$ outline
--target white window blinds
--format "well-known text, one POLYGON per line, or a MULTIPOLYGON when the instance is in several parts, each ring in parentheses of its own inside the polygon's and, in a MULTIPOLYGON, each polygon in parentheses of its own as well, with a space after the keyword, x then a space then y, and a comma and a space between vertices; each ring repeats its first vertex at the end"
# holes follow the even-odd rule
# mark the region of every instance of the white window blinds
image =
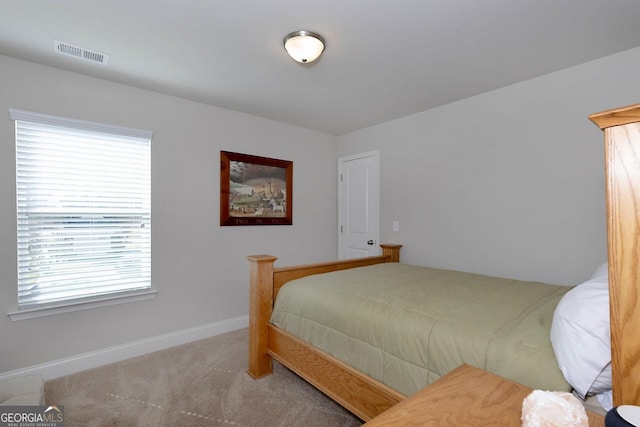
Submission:
POLYGON ((16 125, 18 308, 67 304, 72 300, 89 300, 110 295, 126 294, 150 288, 151 241, 150 170, 150 132, 85 122, 11 109, 10 114, 16 125))

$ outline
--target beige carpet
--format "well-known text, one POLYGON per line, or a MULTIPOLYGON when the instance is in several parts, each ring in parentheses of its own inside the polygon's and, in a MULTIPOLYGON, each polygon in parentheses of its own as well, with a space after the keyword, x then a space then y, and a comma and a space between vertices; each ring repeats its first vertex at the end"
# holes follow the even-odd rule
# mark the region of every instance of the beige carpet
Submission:
POLYGON ((139 426, 143 427, 178 426, 227 426, 246 427, 261 426, 347 427, 363 425, 361 421, 278 363, 274 363, 274 374, 259 380, 254 380, 247 373, 247 330, 243 329, 106 366, 48 381, 45 385, 46 401, 47 405, 64 405, 65 427, 139 426))

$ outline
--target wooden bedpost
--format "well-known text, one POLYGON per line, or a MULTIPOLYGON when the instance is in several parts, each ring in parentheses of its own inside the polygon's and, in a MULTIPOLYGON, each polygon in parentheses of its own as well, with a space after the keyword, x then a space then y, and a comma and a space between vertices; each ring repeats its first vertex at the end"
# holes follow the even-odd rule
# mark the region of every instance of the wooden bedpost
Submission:
POLYGON ((382 249, 382 254, 389 257, 388 262, 399 262, 400 254, 400 250, 403 246, 399 244, 379 244, 382 249))
POLYGON ((271 316, 273 305, 273 268, 277 257, 269 255, 255 255, 247 257, 250 262, 250 282, 249 333, 249 364, 248 373, 255 379, 268 375, 272 372, 272 357, 267 354, 268 342, 268 331, 267 326, 271 316))
POLYGON ((605 132, 605 161, 608 251, 612 361, 613 398, 614 406, 624 405, 640 405, 640 228, 640 104, 594 114, 588 117, 605 132))

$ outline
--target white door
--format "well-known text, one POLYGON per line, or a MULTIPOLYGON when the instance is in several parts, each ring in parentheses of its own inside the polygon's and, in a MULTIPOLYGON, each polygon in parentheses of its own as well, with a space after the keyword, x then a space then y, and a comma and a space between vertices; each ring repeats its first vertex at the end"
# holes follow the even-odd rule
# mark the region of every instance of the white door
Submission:
POLYGON ((379 236, 379 152, 375 151, 351 156, 343 157, 338 160, 338 182, 339 234, 338 238, 339 248, 339 259, 347 259, 378 255, 381 253, 378 240, 379 236))

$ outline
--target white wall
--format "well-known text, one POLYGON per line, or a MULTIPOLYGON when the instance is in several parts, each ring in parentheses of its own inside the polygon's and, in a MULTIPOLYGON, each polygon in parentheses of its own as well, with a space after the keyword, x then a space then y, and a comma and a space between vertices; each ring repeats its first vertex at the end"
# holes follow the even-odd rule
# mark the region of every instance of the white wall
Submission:
POLYGON ((160 291, 154 300, 15 322, 2 315, 0 322, 0 373, 218 322, 246 315, 248 302, 246 254, 269 253, 279 256, 281 265, 335 259, 337 246, 336 157, 378 149, 381 154, 381 241, 403 242, 402 260, 410 263, 573 285, 586 277, 606 257, 602 132, 586 116, 605 109, 639 102, 640 49, 636 49, 340 137, 336 137, 205 105, 45 67, 0 56, 0 111, 6 111, 0 122, 0 312, 16 310, 15 197, 14 128, 6 110, 15 108, 118 125, 152 130, 153 286, 160 291), (294 160, 294 225, 269 227, 219 227, 219 153, 220 149, 294 160), (392 232, 391 222, 400 221, 400 232, 392 232))
POLYGON ((402 243, 401 259, 406 262, 558 284, 575 284, 587 277, 606 256, 603 150, 603 133, 587 119, 588 115, 603 110, 640 102, 640 47, 605 58, 339 137, 339 157, 377 149, 381 151, 381 240, 402 243), (392 232, 393 220, 400 221, 400 231, 392 232))
POLYGON ((337 229, 336 198, 336 137, 251 116, 0 56, 0 314, 0 373, 217 322, 246 315, 248 311, 248 265, 246 255, 266 252, 278 256, 280 265, 336 259, 337 237, 329 231, 337 229), (153 131, 152 152, 152 286, 159 291, 157 299, 14 322, 4 314, 17 308, 16 285, 15 143, 14 122, 9 119, 8 108, 14 108, 153 131), (219 227, 219 153, 226 150, 294 161, 293 226, 219 227))

